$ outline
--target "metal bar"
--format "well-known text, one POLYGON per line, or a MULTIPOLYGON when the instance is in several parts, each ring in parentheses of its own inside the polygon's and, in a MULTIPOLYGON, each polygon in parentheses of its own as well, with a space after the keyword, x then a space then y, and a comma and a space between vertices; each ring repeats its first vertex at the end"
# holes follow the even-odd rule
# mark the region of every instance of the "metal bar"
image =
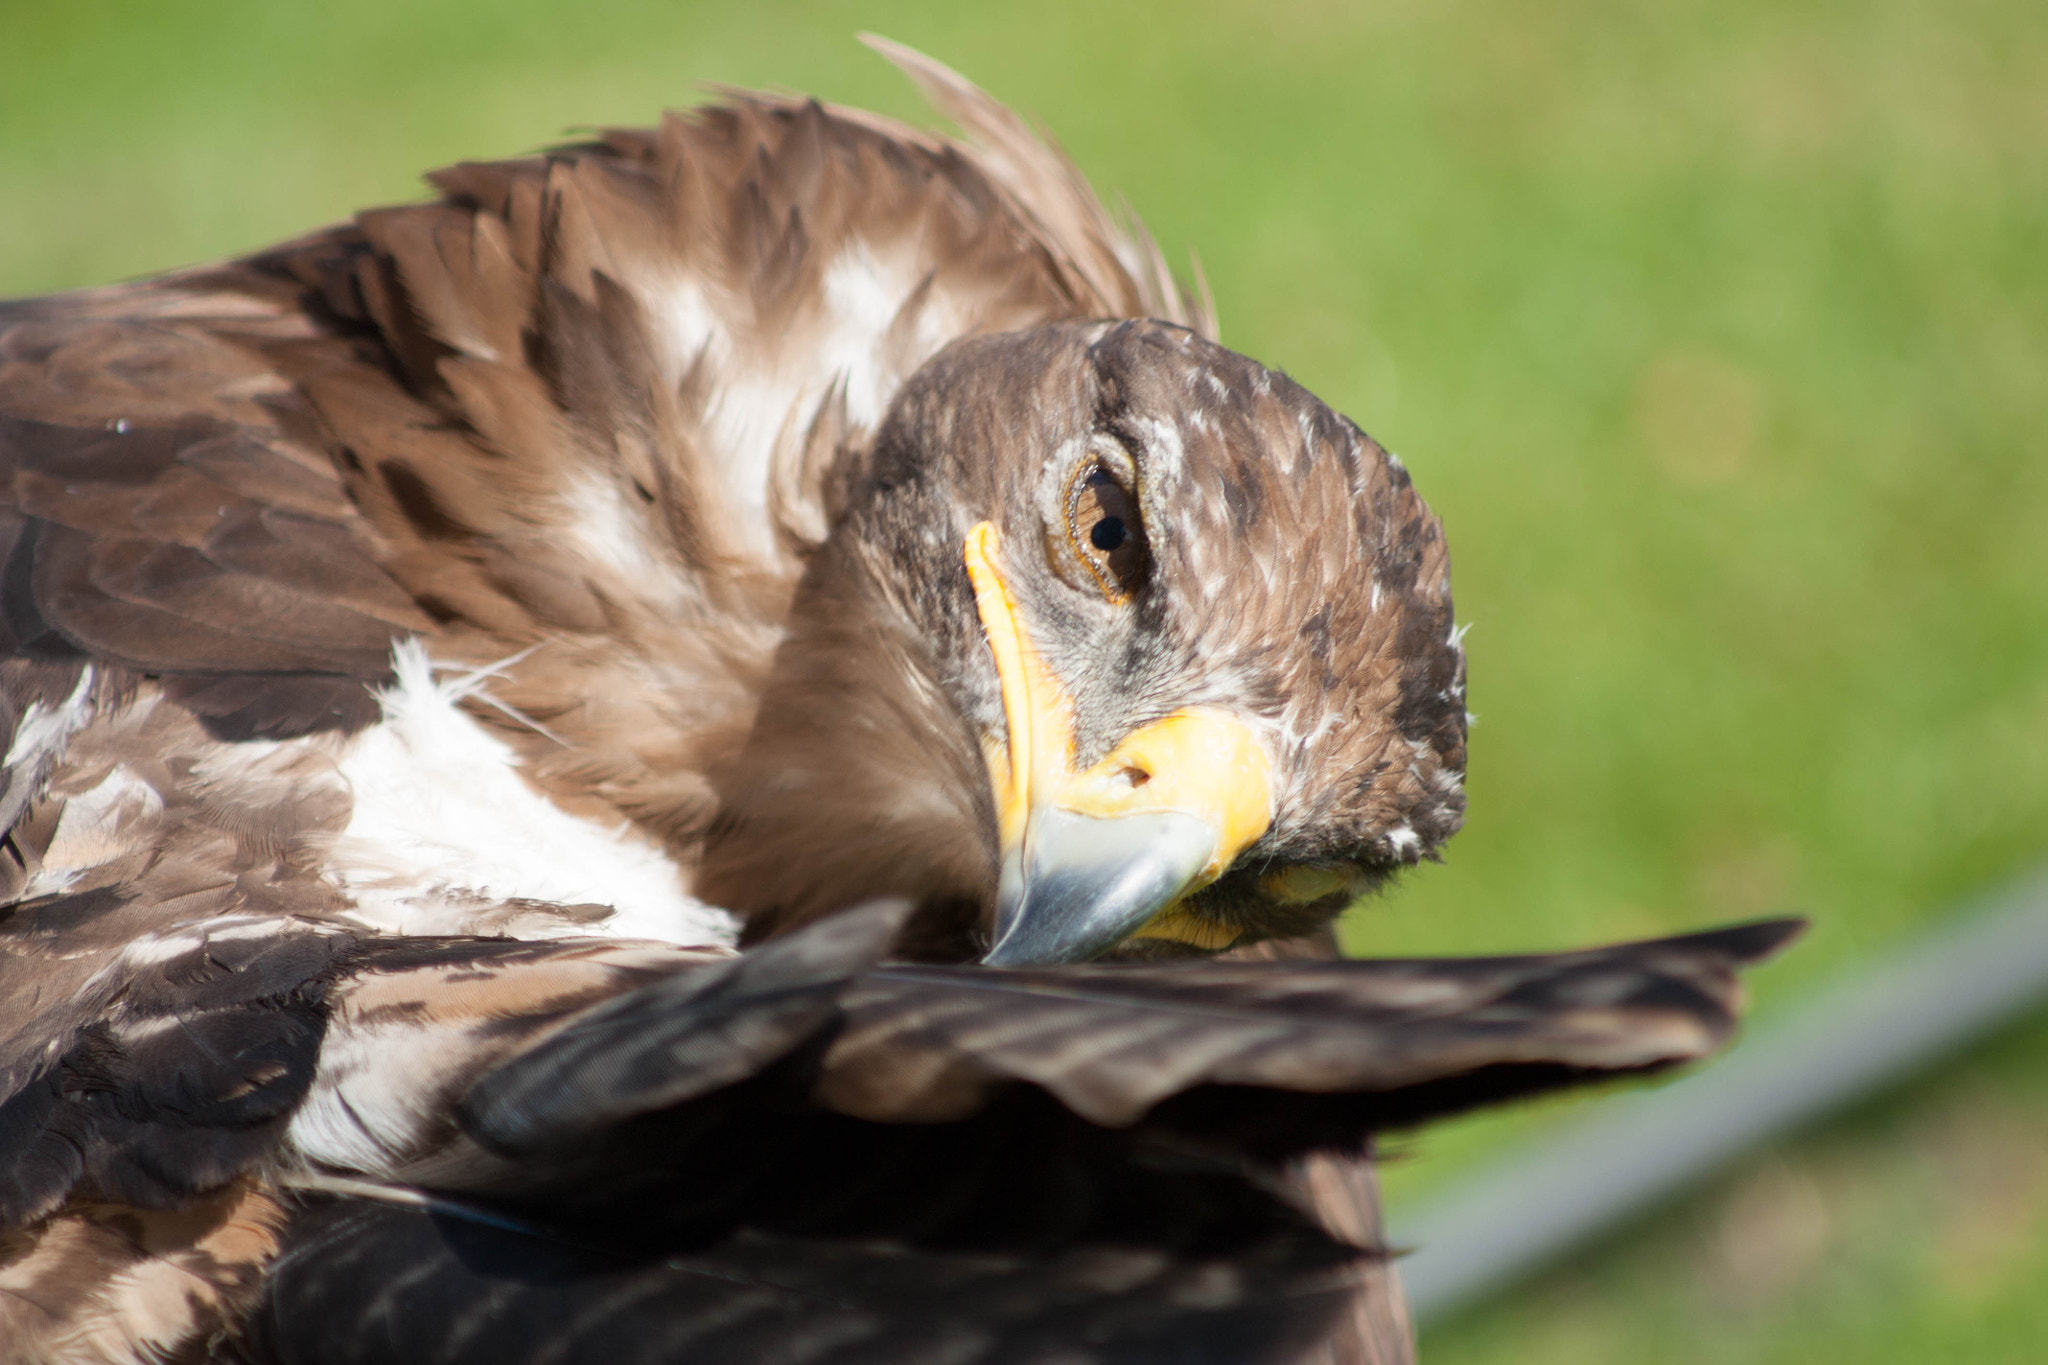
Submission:
POLYGON ((1418 1209, 1390 1218, 1393 1245, 1417 1248, 1399 1263, 1415 1318, 1435 1321, 1553 1260, 1706 1177, 1754 1147, 1897 1083, 2048 998, 2048 870, 1993 896, 1820 996, 1793 1016, 1742 1041, 1726 1058, 1664 1089, 1624 1095, 1418 1209))

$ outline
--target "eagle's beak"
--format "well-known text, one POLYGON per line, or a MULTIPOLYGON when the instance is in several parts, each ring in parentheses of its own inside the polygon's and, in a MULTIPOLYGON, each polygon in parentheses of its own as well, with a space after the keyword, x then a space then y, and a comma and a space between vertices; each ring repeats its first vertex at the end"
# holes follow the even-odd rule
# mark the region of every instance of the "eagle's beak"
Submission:
POLYGON ((1273 803, 1269 765, 1264 746, 1246 723, 1214 709, 1182 710, 1135 731, 1086 771, 1074 767, 1073 703, 1066 689, 1033 648, 1013 598, 995 565, 997 530, 984 521, 969 534, 963 552, 1002 688, 1008 742, 990 740, 987 756, 999 814, 1002 861, 994 945, 983 961, 992 966, 1019 966, 1088 960, 1131 936, 1169 937, 1211 948, 1227 947, 1232 935, 1174 911, 1175 903, 1217 878, 1270 825, 1273 803))

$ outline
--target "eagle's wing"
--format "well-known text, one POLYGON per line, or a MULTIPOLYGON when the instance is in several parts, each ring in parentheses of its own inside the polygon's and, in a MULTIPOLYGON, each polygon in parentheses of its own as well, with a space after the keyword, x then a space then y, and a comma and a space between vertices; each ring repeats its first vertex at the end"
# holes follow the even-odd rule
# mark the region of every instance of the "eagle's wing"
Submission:
POLYGON ((474 1083, 460 1102, 461 1135, 496 1160, 444 1163, 424 1200, 379 1208, 364 1189, 342 1190, 295 1216, 257 1316, 252 1356, 297 1365, 391 1359, 496 1362, 584 1359, 895 1361, 1161 1360, 1235 1362, 1289 1359, 1329 1323, 1372 1258, 1326 1236, 1263 1177, 1294 1156, 1505 1094, 1667 1066, 1711 1048, 1732 1027, 1737 967, 1785 941, 1783 922, 1555 957, 1199 969, 1062 970, 998 975, 968 969, 860 965, 883 909, 812 929, 724 965, 654 983, 589 1010, 474 1083))
POLYGON ((290 385, 259 348, 305 342, 317 329, 294 289, 238 266, 173 280, 150 281, 82 295, 0 304, 0 550, 6 554, 0 613, 0 715, 8 735, 0 828, 14 827, 74 732, 139 673, 172 676, 180 703, 229 735, 266 735, 361 723, 375 713, 362 683, 387 676, 393 636, 432 629, 432 619, 379 567, 374 535, 346 493, 333 460, 293 409, 290 385))
MULTIPOLYGON (((874 964, 901 922, 900 906, 840 916, 742 955, 600 940, 537 942, 365 935, 314 921, 219 917, 145 942, 117 983, 88 979, 65 1034, 0 1107, 0 1328, 42 1348, 104 1334, 110 1361, 231 1330, 263 1295, 260 1338, 277 1360, 416 1360, 453 1348, 433 1335, 471 1320, 477 1360, 550 1332, 689 1334, 707 1316, 740 1315, 764 1351, 826 1297, 895 1346, 972 1334, 1050 1344, 1085 1311, 1108 1348, 1210 1335, 1277 1348, 1343 1305, 1351 1256, 1241 1174, 1475 1102, 1692 1059, 1727 1035, 1736 1001, 1733 969, 1784 941, 1784 924, 1542 959, 989 971, 874 964), (387 1196, 468 1210, 486 1221, 354 1207, 366 1176, 387 1196), (277 1177, 344 1197, 306 1210, 277 1177), (976 1289, 938 1310, 931 1287, 965 1279, 976 1289), (1238 1286, 1220 1300, 1187 1294, 1188 1277, 1238 1286), (753 1287, 734 1299, 706 1293, 736 1279, 753 1287), (389 1312, 394 1284, 416 1296, 389 1312)), ((118 896, 102 891, 21 906, 10 929, 53 936, 123 911, 118 896)))

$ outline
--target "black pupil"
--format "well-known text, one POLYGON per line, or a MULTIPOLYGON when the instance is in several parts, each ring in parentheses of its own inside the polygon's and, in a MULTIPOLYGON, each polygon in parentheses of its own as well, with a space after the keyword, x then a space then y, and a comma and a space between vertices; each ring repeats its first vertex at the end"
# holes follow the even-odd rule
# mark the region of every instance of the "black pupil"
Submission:
POLYGON ((1105 552, 1113 551, 1123 544, 1126 538, 1126 529, 1122 518, 1107 516, 1095 524, 1090 532, 1091 543, 1098 549, 1105 552))

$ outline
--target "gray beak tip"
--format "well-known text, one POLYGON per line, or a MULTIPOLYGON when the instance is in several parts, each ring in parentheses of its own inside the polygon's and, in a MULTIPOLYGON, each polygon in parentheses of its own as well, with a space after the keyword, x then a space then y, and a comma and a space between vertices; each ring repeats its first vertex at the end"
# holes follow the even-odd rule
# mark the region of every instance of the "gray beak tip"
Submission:
POLYGON ((1187 888, 1214 855, 1218 836, 1208 821, 1176 811, 1155 811, 1105 818, 1045 807, 1031 814, 1022 859, 1006 863, 999 899, 995 944, 981 962, 990 967, 1020 967, 1084 961, 1100 955, 1141 927, 1187 888))

